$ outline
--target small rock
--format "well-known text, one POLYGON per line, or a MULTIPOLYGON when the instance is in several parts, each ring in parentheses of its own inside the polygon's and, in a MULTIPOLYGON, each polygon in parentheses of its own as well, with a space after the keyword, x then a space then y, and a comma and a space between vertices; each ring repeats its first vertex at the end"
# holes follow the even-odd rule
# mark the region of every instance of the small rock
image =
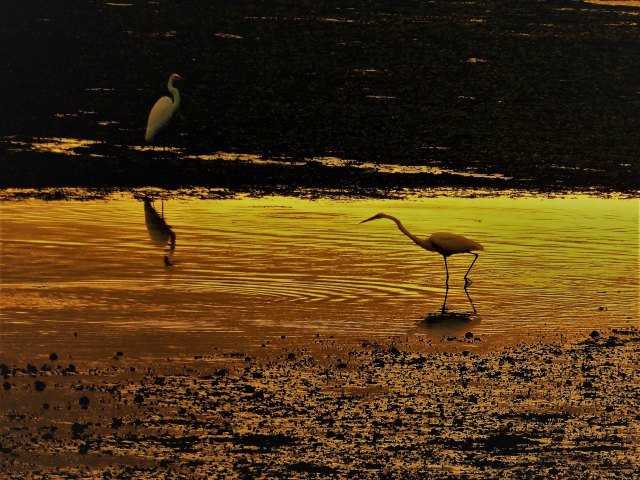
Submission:
POLYGON ((56 353, 52 353, 49 355, 49 359, 52 361, 56 361, 58 359, 58 355, 56 353))
POLYGON ((593 330, 590 334, 591 337, 594 338, 594 339, 599 337, 600 335, 598 331, 597 330, 593 330))
POLYGON ((80 435, 88 428, 89 424, 82 424, 76 422, 72 424, 71 429, 73 438, 76 438, 80 435))
POLYGON ((475 336, 474 335, 471 331, 467 331, 469 332, 466 332, 464 336, 465 336, 466 339, 471 339, 475 336))
POLYGON ((36 391, 41 392, 45 390, 46 386, 47 385, 43 382, 39 380, 34 383, 36 391))
POLYGON ((123 423, 122 419, 115 417, 112 418, 111 428, 117 429, 118 428, 122 427, 123 423))
POLYGON ((83 396, 79 399, 79 403, 81 407, 81 408, 86 410, 88 408, 90 401, 88 397, 87 396, 83 396))

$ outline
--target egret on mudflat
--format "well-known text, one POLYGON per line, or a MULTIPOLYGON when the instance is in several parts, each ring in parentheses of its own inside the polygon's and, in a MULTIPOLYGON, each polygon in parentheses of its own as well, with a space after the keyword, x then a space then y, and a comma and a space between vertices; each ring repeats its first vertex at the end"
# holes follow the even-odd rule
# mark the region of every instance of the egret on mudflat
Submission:
POLYGON ((169 92, 173 95, 173 99, 167 96, 163 96, 155 103, 150 112, 145 135, 145 141, 151 143, 154 139, 160 130, 164 129, 168 124, 180 105, 180 95, 178 89, 173 86, 174 81, 184 79, 174 72, 170 75, 167 86, 169 92))
POLYGON ((395 222, 399 230, 412 240, 414 243, 428 251, 438 253, 442 255, 444 259, 446 274, 446 286, 448 292, 449 280, 449 275, 447 263, 447 257, 456 254, 465 253, 469 253, 475 256, 464 277, 465 281, 465 290, 472 282, 468 277, 469 272, 478 258, 478 254, 473 252, 475 250, 481 251, 485 248, 475 241, 458 234, 440 232, 434 233, 426 238, 419 238, 408 231, 397 218, 384 213, 380 213, 361 222, 362 223, 368 222, 377 219, 385 218, 395 222))

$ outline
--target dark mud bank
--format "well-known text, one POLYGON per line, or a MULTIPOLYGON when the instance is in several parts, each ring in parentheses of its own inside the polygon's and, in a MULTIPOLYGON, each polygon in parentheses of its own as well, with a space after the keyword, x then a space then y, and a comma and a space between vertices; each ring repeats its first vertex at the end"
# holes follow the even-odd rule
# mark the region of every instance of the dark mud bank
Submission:
MULTIPOLYGON (((640 48, 640 31, 635 22, 638 8, 595 5, 573 0, 444 2, 307 2, 259 1, 206 3, 188 0, 175 4, 164 2, 111 3, 74 1, 61 5, 43 1, 13 3, 0 25, 0 42, 13 46, 0 52, 6 113, 0 119, 0 136, 79 138, 132 147, 141 144, 149 108, 166 90, 166 80, 173 70, 187 78, 179 85, 183 103, 165 144, 182 148, 185 154, 239 151, 274 158, 308 159, 325 155, 370 162, 436 166, 462 172, 497 173, 515 179, 507 188, 599 188, 624 191, 638 187, 640 139, 640 73, 636 56, 640 48)), ((277 167, 243 168, 170 160, 165 164, 111 150, 104 159, 25 155, 6 146, 0 152, 2 187, 65 186, 232 186, 280 184, 378 186, 477 186, 476 180, 429 176, 388 176, 277 167)), ((488 180, 482 186, 500 188, 501 183, 488 180)))

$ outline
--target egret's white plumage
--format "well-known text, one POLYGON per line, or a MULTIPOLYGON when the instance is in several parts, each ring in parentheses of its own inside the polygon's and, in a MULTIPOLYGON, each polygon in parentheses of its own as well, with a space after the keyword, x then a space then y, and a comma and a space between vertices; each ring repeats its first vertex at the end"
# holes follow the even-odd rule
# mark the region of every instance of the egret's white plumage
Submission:
POLYGON ((475 257, 464 277, 466 287, 471 283, 467 276, 478 256, 474 251, 479 251, 484 250, 483 246, 475 241, 458 234, 440 232, 434 233, 426 238, 420 238, 410 233, 397 218, 384 213, 380 213, 359 223, 364 223, 376 219, 385 218, 395 222, 400 231, 410 238, 414 243, 428 251, 439 253, 443 256, 445 264, 447 287, 449 276, 446 258, 451 255, 463 253, 469 253, 476 256, 475 257))
POLYGON ((173 95, 173 99, 167 96, 161 97, 154 105, 151 110, 149 115, 145 137, 145 142, 152 142, 159 131, 165 128, 180 105, 180 95, 178 89, 172 85, 174 81, 183 79, 178 74, 174 73, 169 78, 167 86, 169 92, 173 95))

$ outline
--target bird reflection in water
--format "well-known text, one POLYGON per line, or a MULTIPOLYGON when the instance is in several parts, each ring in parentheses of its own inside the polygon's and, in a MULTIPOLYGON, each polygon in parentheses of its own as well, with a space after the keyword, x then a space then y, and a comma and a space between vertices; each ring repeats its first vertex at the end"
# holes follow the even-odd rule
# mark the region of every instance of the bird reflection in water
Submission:
POLYGON ((429 313, 424 317, 424 321, 428 323, 434 323, 447 320, 448 321, 467 321, 477 316, 477 311, 474 303, 468 291, 468 285, 465 284, 464 291, 474 312, 457 312, 449 311, 446 307, 446 303, 448 295, 449 289, 448 283, 447 282, 443 304, 440 310, 433 313, 429 313))
POLYGON ((173 266, 172 258, 175 251, 176 240, 176 236, 171 226, 167 224, 164 218, 164 208, 162 200, 161 215, 157 212, 149 198, 144 198, 145 223, 151 240, 156 245, 168 248, 163 257, 165 267, 173 266))

